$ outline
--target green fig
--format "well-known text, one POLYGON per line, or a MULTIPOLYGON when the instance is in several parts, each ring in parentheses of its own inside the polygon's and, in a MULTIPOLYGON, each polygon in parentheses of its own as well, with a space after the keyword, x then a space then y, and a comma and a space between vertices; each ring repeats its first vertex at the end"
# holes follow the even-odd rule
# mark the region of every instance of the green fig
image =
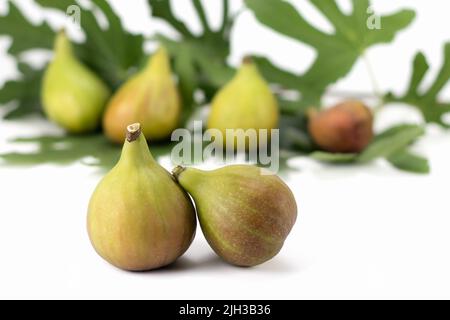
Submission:
POLYGON ((141 271, 154 269, 165 266, 173 262, 187 250, 194 237, 196 226, 195 210, 188 196, 173 179, 171 175, 154 160, 148 148, 147 143, 141 132, 140 124, 134 124, 127 127, 127 135, 119 162, 103 179, 97 187, 89 203, 87 222, 88 232, 92 244, 100 256, 118 268, 133 271, 141 271))
POLYGON ((128 123, 139 122, 143 125, 143 132, 146 138, 150 140, 160 140, 169 137, 173 130, 177 128, 181 112, 181 106, 178 89, 172 75, 169 56, 165 49, 161 47, 149 60, 146 67, 141 72, 134 76, 125 83, 112 98, 107 107, 103 120, 103 125, 106 136, 112 141, 117 143, 121 143, 125 137, 124 131, 128 123))
POLYGON ((371 141, 373 137, 373 116, 371 110, 361 102, 357 101, 346 101, 326 110, 319 112, 313 111, 308 115, 310 116, 308 128, 310 134, 317 145, 324 150, 337 153, 357 153, 362 151, 371 141))
POLYGON ((297 214, 297 207, 295 199, 291 191, 285 183, 276 175, 264 175, 259 167, 247 165, 234 165, 211 171, 203 171, 198 169, 178 167, 173 170, 173 175, 181 186, 193 197, 202 230, 208 242, 215 252, 226 261, 237 266, 254 266, 269 260, 277 254, 281 249, 296 220, 297 214))
POLYGON ((92 72, 79 62, 74 54, 71 44, 65 33, 61 31, 56 38, 54 50, 54 57, 44 74, 41 93, 43 108, 45 113, 48 118, 59 125, 70 133, 84 133, 92 131, 99 127, 106 102, 110 95, 108 87, 92 72))
MULTIPOLYGON (((260 129, 266 129, 270 135, 270 129, 275 129, 278 125, 279 113, 277 101, 268 84, 259 72, 257 67, 250 58, 246 57, 234 78, 219 91, 214 98, 211 105, 211 109, 207 124, 208 129, 218 129, 221 133, 226 146, 226 129, 241 129, 245 130, 252 129, 256 130, 259 138, 260 129)), ((236 147, 237 142, 235 137, 234 147, 236 147)))

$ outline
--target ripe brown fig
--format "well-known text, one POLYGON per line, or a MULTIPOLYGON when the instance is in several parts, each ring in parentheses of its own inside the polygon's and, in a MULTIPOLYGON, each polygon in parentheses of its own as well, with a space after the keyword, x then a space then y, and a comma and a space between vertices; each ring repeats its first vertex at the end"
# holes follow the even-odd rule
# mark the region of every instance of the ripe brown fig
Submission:
POLYGON ((297 214, 297 207, 295 199, 289 187, 277 176, 262 174, 262 169, 249 165, 234 165, 211 171, 203 171, 198 169, 178 167, 173 170, 173 175, 184 189, 189 192, 194 199, 202 230, 209 244, 218 255, 229 263, 240 266, 254 266, 269 260, 277 254, 281 249, 296 220, 297 214))
POLYGON ((319 112, 311 112, 308 126, 309 132, 316 144, 321 148, 326 151, 338 153, 357 153, 362 151, 371 141, 373 137, 373 116, 371 110, 361 102, 357 101, 346 101, 326 110, 319 112))

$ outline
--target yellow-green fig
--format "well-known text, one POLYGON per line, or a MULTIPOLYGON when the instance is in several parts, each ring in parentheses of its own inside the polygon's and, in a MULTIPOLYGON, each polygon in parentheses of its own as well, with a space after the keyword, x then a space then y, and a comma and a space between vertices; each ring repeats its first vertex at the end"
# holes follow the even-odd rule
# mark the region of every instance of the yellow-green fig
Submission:
POLYGON ((71 133, 84 133, 92 131, 99 127, 105 106, 110 94, 108 87, 98 77, 79 61, 74 54, 71 44, 64 31, 62 31, 56 36, 54 51, 54 57, 44 74, 41 93, 43 108, 45 113, 48 118, 66 130, 71 133))
MULTIPOLYGON (((267 129, 269 134, 271 129, 278 128, 279 112, 277 101, 268 84, 259 72, 257 67, 253 62, 251 58, 246 57, 234 78, 219 91, 214 98, 211 105, 211 109, 207 124, 208 129, 218 129, 222 134, 223 140, 226 144, 226 129, 241 129, 246 130, 251 129, 255 129, 259 138, 260 129, 267 129)), ((233 145, 236 146, 236 138, 233 145)))
POLYGON ((89 203, 87 222, 88 231, 91 242, 98 254, 113 265, 124 270, 137 271, 149 270, 165 266, 173 262, 187 250, 193 239, 196 227, 195 211, 191 201, 188 196, 173 179, 171 175, 154 160, 148 148, 147 143, 141 132, 140 124, 134 124, 127 127, 127 135, 119 162, 104 178, 97 187, 89 203))
POLYGON ((290 189, 280 178, 274 175, 263 174, 259 167, 247 165, 234 165, 211 171, 204 171, 192 168, 177 167, 173 171, 174 176, 182 187, 193 197, 202 230, 208 242, 215 252, 226 261, 232 264, 240 266, 254 266, 269 260, 277 254, 281 249, 296 220, 297 214, 297 207, 295 199, 290 189))
POLYGON ((331 152, 346 153, 354 153, 361 152, 371 141, 374 135, 373 130, 373 115, 370 109, 360 101, 345 101, 331 108, 318 112, 312 109, 309 114, 309 123, 308 128, 310 134, 317 145, 324 150, 331 152))
POLYGON ((170 60, 166 50, 162 46, 149 60, 146 67, 140 72, 124 83, 108 104, 103 120, 103 125, 106 136, 114 142, 121 143, 125 137, 124 131, 128 123, 139 122, 143 125, 143 133, 147 139, 152 141, 167 138, 177 126, 180 118, 181 108, 179 93, 171 72, 170 60))

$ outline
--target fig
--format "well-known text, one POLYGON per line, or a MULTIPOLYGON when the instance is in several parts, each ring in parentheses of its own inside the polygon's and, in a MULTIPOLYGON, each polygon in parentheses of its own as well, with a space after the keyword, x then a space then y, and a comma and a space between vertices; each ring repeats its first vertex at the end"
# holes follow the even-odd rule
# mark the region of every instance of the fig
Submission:
POLYGON ((263 174, 259 167, 248 165, 233 165, 210 171, 204 171, 193 168, 176 167, 173 171, 173 175, 178 182, 194 199, 201 227, 206 239, 215 252, 226 261, 231 264, 248 267, 258 265, 273 258, 281 249, 296 220, 297 214, 297 207, 295 199, 289 187, 277 176, 263 174))
MULTIPOLYGON (((208 129, 218 129, 221 133, 226 146, 226 129, 242 130, 255 129, 259 138, 260 129, 266 129, 270 134, 270 130, 277 128, 279 116, 278 103, 268 84, 259 72, 257 67, 253 62, 251 58, 246 57, 234 78, 217 93, 212 101, 210 113, 207 123, 208 129)), ((236 138, 234 142, 234 147, 236 147, 236 138)))
POLYGON ((357 153, 362 151, 371 141, 373 137, 373 116, 371 110, 360 101, 346 101, 326 110, 319 112, 314 111, 310 113, 308 128, 310 134, 317 145, 324 150, 336 153, 357 153))
POLYGON ((125 137, 125 129, 128 123, 138 122, 142 124, 143 128, 143 133, 148 140, 160 140, 168 137, 177 126, 180 118, 181 108, 179 93, 172 75, 169 57, 165 48, 161 47, 149 60, 145 68, 122 85, 109 103, 103 119, 103 125, 106 136, 112 141, 117 143, 121 143, 125 137))
POLYGON ((194 207, 189 197, 173 179, 171 175, 155 161, 150 152, 146 141, 141 133, 141 128, 139 124, 134 124, 127 127, 127 135, 119 162, 101 181, 93 194, 89 204, 87 220, 88 233, 92 244, 98 254, 111 264, 124 270, 137 271, 151 270, 165 266, 173 262, 187 250, 193 240, 196 228, 196 220, 194 207))
POLYGON ((60 31, 56 38, 54 48, 54 57, 44 74, 41 92, 42 102, 44 112, 48 118, 66 130, 71 133, 85 133, 93 131, 99 127, 106 103, 110 95, 110 91, 100 78, 98 77, 80 62, 74 54, 72 46, 64 31, 60 31))

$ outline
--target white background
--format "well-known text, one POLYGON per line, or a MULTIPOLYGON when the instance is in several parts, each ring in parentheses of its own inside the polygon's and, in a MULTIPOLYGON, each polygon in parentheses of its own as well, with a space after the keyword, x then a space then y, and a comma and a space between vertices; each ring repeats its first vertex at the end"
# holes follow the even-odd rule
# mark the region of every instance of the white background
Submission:
MULTIPOLYGON (((426 137, 414 148, 429 157, 433 172, 427 176, 404 173, 391 168, 382 161, 360 167, 339 167, 322 165, 307 159, 296 159, 290 162, 294 169, 285 178, 295 194, 299 207, 299 219, 280 254, 272 261, 251 269, 236 268, 225 264, 215 256, 206 243, 200 230, 191 248, 176 264, 166 269, 144 273, 125 273, 102 261, 91 248, 85 228, 86 209, 91 193, 101 177, 95 169, 76 164, 66 167, 46 165, 31 168, 0 166, 0 298, 138 298, 151 299, 190 298, 255 299, 344 298, 450 298, 450 228, 449 191, 450 165, 450 133, 430 125, 426 137)), ((384 14, 406 6, 414 9, 419 13, 412 27, 398 35, 394 45, 378 46, 368 52, 381 88, 400 91, 405 88, 413 55, 419 49, 425 51, 433 69, 427 80, 431 82, 442 60, 442 43, 450 38, 448 15, 450 8, 448 1, 379 1, 373 1, 376 9, 384 14)), ((233 35, 233 52, 229 62, 236 65, 245 53, 265 53, 281 66, 300 72, 305 69, 315 56, 310 49, 281 37, 258 24, 250 12, 244 12, 238 19, 233 35)), ((26 121, 14 122, 0 121, 0 152, 31 149, 8 144, 8 138, 60 131, 43 120, 31 118, 26 121)), ((171 31, 165 24, 151 20, 143 1, 113 1, 130 30, 144 32, 149 35, 155 30, 171 31)), ((365 66, 361 60, 347 78, 337 84, 333 90, 370 91, 371 87, 365 66)), ((399 121, 420 122, 417 112, 398 105, 383 111, 377 119, 377 130, 399 121)), ((7 78, 15 75, 15 66, 4 53, 9 41, 2 39, 0 43, 0 85, 7 78)), ((177 5, 176 12, 182 15, 195 30, 200 30, 189 1, 174 1, 177 5)), ((294 4, 307 11, 309 19, 327 30, 326 21, 303 0, 294 4)), ((27 0, 18 1, 32 19, 39 21, 42 17, 27 0)), ((209 14, 217 19, 220 15, 220 1, 207 1, 209 14)), ((65 21, 50 14, 53 26, 60 26, 65 21)), ((172 168, 168 158, 161 161, 166 168, 172 168)), ((5 0, 0 1, 0 12, 5 12, 5 0)), ((234 9, 238 9, 242 1, 232 1, 234 9)), ((349 8, 347 1, 339 1, 345 8, 349 8)))

